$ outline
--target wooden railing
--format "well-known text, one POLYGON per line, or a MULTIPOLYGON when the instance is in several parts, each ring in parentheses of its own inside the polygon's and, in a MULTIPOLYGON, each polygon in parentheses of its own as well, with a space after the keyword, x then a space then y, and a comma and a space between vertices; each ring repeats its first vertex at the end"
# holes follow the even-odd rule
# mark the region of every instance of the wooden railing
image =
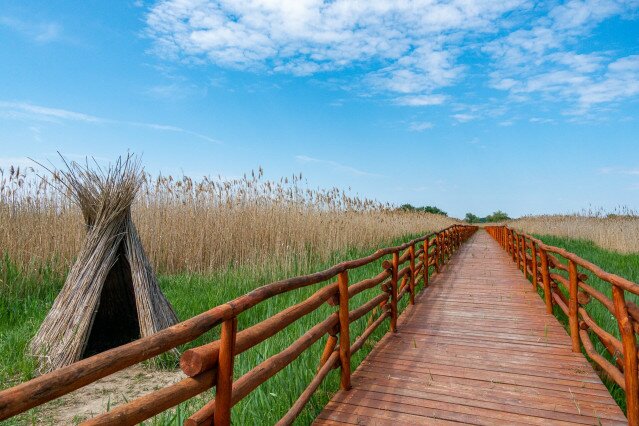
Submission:
POLYGON ((188 377, 178 382, 128 402, 83 423, 87 425, 136 424, 212 388, 216 388, 215 398, 190 417, 185 423, 192 425, 209 424, 230 425, 232 407, 260 385, 295 360, 298 356, 321 338, 327 336, 323 352, 319 358, 319 370, 308 386, 278 424, 290 424, 299 414, 323 380, 334 367, 341 367, 341 389, 350 388, 351 355, 361 349, 368 337, 389 317, 392 332, 397 330, 398 303, 406 294, 413 305, 419 280, 427 287, 431 268, 437 273, 460 246, 477 228, 473 226, 455 225, 438 232, 429 234, 399 246, 382 249, 366 257, 341 263, 323 271, 268 284, 183 322, 152 335, 104 352, 0 392, 0 421, 71 392, 108 375, 171 350, 198 337, 221 323, 220 340, 183 352, 179 364, 188 377), (324 302, 337 307, 335 312, 309 330, 287 348, 256 366, 237 380, 233 381, 234 360, 237 355, 266 340, 302 317, 318 309, 324 302), (239 332, 237 315, 277 295, 335 278, 336 282, 326 284, 307 299, 239 332), (380 274, 349 285, 349 271, 382 259, 380 274), (353 343, 350 337, 350 324, 372 311, 381 313, 353 343), (349 300, 365 290, 380 287, 381 293, 353 310, 349 310, 349 300))
POLYGON ((550 246, 531 236, 503 226, 486 226, 486 230, 508 253, 527 278, 530 277, 534 290, 542 286, 547 312, 553 314, 553 306, 558 306, 568 319, 568 326, 574 352, 581 352, 582 344, 586 353, 595 364, 601 368, 602 372, 615 382, 625 391, 627 404, 627 418, 630 425, 639 425, 639 391, 637 333, 639 333, 639 306, 626 298, 626 292, 639 296, 639 285, 621 277, 604 271, 599 267, 561 248, 550 246), (597 301, 610 312, 611 316, 616 322, 620 340, 595 321, 584 307, 593 299, 597 301), (611 298, 592 286, 586 284, 588 277, 583 271, 588 271, 601 280, 610 285, 611 298), (597 352, 591 338, 597 339, 605 348, 612 362, 597 352))

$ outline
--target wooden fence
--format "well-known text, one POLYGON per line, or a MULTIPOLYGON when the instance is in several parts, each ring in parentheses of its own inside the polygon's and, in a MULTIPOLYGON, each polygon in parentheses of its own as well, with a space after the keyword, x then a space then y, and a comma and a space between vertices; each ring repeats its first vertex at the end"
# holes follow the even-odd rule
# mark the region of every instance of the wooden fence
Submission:
POLYGON ((314 343, 327 335, 323 353, 318 358, 319 370, 308 386, 278 424, 290 424, 299 414, 328 373, 338 365, 341 369, 341 389, 350 388, 351 355, 361 349, 366 340, 386 319, 390 317, 390 331, 396 331, 399 302, 406 294, 413 305, 419 280, 427 287, 431 268, 437 273, 460 246, 478 227, 456 224, 441 231, 423 236, 399 246, 382 249, 366 257, 341 263, 321 272, 271 283, 153 335, 104 352, 0 392, 0 421, 69 393, 118 371, 168 351, 197 338, 217 325, 221 325, 220 340, 183 352, 179 364, 188 377, 178 382, 128 402, 83 423, 87 425, 136 424, 214 387, 216 391, 215 398, 190 417, 185 423, 191 425, 211 424, 228 425, 231 419, 231 407, 294 360, 314 343), (266 340, 297 320, 319 308, 324 302, 336 307, 336 312, 314 326, 287 348, 256 366, 234 382, 233 367, 235 356, 266 340), (305 300, 280 312, 265 320, 241 331, 237 330, 237 316, 248 309, 277 295, 329 280, 337 281, 328 283, 305 300), (349 285, 349 271, 379 260, 382 270, 377 276, 349 285), (350 338, 350 324, 377 308, 380 314, 353 343, 350 338), (349 311, 349 299, 365 290, 379 286, 382 292, 357 308, 349 311))
POLYGON ((505 226, 487 226, 486 230, 500 244, 526 276, 531 279, 534 289, 542 288, 548 314, 553 312, 553 306, 558 306, 568 319, 573 352, 581 352, 581 346, 593 362, 601 368, 602 372, 616 382, 626 392, 628 424, 639 425, 639 391, 637 335, 639 331, 639 307, 634 303, 626 299, 626 292, 639 296, 639 286, 631 281, 604 271, 599 267, 563 249, 547 245, 532 236, 518 232, 505 226), (607 309, 616 322, 622 340, 618 339, 595 322, 584 307, 594 298, 607 309), (610 285, 611 298, 586 283, 588 276, 581 271, 588 271, 610 285), (611 362, 595 350, 592 337, 601 342, 610 356, 611 362))

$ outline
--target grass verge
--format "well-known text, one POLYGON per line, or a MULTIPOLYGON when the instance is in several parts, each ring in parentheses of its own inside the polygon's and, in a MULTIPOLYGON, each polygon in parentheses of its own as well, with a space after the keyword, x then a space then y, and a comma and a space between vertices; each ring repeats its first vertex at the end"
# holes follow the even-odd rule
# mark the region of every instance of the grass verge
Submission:
MULTIPOLYGON (((49 267, 33 268, 33 273, 28 276, 20 273, 6 255, 0 267, 0 311, 9 313, 0 317, 0 390, 34 377, 35 363, 25 354, 25 348, 42 321, 63 283, 63 278, 49 267)), ((207 276, 193 275, 180 275, 160 276, 160 286, 182 320, 189 318, 215 306, 244 294, 257 287, 279 279, 321 270, 341 261, 368 255, 377 248, 399 244, 415 237, 410 235, 367 250, 348 249, 333 253, 327 261, 316 259, 302 259, 291 269, 290 264, 286 266, 287 273, 275 266, 258 272, 254 269, 232 268, 207 276)), ((274 424, 288 409, 312 379, 317 369, 325 338, 323 338, 305 352, 295 361, 258 388, 233 408, 233 419, 236 424, 274 424)), ((238 356, 235 362, 235 378, 239 377, 264 360, 281 351, 337 308, 326 305, 297 321, 275 336, 238 356)), ((326 284, 321 283, 277 296, 260 304, 239 316, 239 330, 247 328, 304 299, 326 284)), ((339 368, 328 376, 295 424, 310 424, 339 386, 339 368)), ((215 395, 211 392, 205 393, 149 420, 145 424, 160 425, 182 424, 183 420, 215 395)), ((369 339, 366 344, 352 359, 353 371, 388 329, 388 319, 369 339)), ((374 276, 381 271, 381 260, 349 272, 350 283, 374 276)), ((361 293, 351 300, 350 308, 354 309, 380 293, 377 287, 361 293)), ((220 331, 218 327, 179 349, 183 350, 217 339, 220 331)), ((43 422, 37 408, 13 419, 12 423, 39 423, 43 422)), ((350 325, 352 342, 365 330, 368 320, 367 316, 350 325)), ((163 368, 176 369, 175 360, 167 359, 163 368)), ((403 310, 407 302, 406 296, 399 307, 403 310)))
MULTIPOLYGON (((543 235, 534 235, 547 244, 565 249, 599 266, 606 271, 618 275, 639 284, 639 254, 623 254, 603 249, 590 241, 543 235)), ((598 301, 593 298, 584 308, 598 325, 619 339, 619 331, 614 315, 598 301)), ((612 380, 602 375, 602 380, 619 406, 625 411, 626 407, 626 400, 624 391, 612 380)), ((588 271, 579 268, 579 272, 588 274, 587 284, 600 291, 608 297, 612 297, 611 284, 601 280, 588 271)), ((594 333, 590 331, 591 339, 597 352, 613 363, 612 359, 605 347, 597 338, 594 333)), ((555 305, 554 313, 568 332, 568 318, 559 307, 555 305)), ((639 304, 639 297, 626 292, 626 299, 639 304)), ((591 363, 597 372, 601 374, 601 370, 592 360, 591 363)), ((561 290, 568 296, 568 290, 560 286, 561 290)), ((540 295, 543 295, 543 290, 539 289, 540 295)), ((561 274, 567 276, 566 272, 561 274)))

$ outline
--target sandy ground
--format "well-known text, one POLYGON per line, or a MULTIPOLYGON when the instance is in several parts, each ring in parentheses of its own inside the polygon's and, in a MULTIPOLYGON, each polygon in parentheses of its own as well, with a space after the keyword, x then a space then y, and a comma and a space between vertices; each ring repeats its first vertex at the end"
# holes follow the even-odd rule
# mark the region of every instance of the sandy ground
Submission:
POLYGON ((40 424, 72 425, 107 411, 120 404, 158 389, 177 382, 186 377, 180 370, 176 371, 151 370, 141 366, 136 365, 116 373, 75 391, 43 406, 38 416, 40 424))

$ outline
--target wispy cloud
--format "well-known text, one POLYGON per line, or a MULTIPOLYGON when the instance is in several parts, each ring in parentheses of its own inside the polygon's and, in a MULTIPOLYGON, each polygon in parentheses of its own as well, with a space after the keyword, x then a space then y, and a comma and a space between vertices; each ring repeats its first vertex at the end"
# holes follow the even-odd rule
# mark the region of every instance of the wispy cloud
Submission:
POLYGON ((455 119, 457 121, 461 123, 465 123, 476 119, 477 117, 476 115, 465 113, 459 113, 457 114, 453 114, 451 117, 455 119))
POLYGON ((562 102, 568 113, 582 115, 599 106, 639 95, 639 57, 592 44, 590 50, 583 42, 599 24, 614 17, 633 19, 638 16, 639 0, 570 0, 563 2, 533 2, 525 0, 507 0, 496 2, 430 0, 377 2, 354 2, 347 0, 280 1, 274 2, 251 0, 237 3, 208 0, 165 0, 152 5, 146 18, 146 34, 154 41, 154 51, 163 58, 201 64, 212 63, 219 67, 247 70, 251 72, 282 73, 300 76, 351 69, 355 71, 346 86, 359 88, 361 94, 381 93, 397 105, 418 107, 442 105, 454 86, 464 83, 466 78, 486 74, 492 87, 505 92, 514 101, 528 101, 532 98, 545 102, 562 102), (468 55, 488 62, 480 67, 463 61, 468 55))
POLYGON ((8 28, 37 43, 47 43, 59 40, 62 35, 62 26, 55 22, 30 22, 6 16, 0 16, 0 26, 8 28))
POLYGON ((427 95, 407 96, 396 98, 395 103, 399 105, 419 107, 424 106, 428 106, 439 105, 443 103, 446 99, 446 95, 432 94, 427 95))
POLYGON ((606 166, 608 167, 603 167, 598 170, 599 174, 609 174, 622 175, 639 176, 639 167, 633 168, 626 167, 610 166, 606 166))
POLYGON ((483 50, 492 56, 494 70, 491 74, 492 87, 509 92, 514 100, 528 101, 535 97, 547 102, 563 102, 570 105, 566 111, 570 115, 582 115, 588 113, 595 106, 639 95, 639 55, 615 56, 611 50, 584 52, 583 39, 588 36, 599 23, 614 16, 631 17, 639 6, 638 0, 571 0, 555 5, 545 14, 532 19, 529 27, 519 28, 484 45, 483 50))
MULTIPOLYGON (((460 77, 464 68, 456 62, 462 51, 455 45, 460 39, 460 34, 485 34, 493 32, 501 16, 525 4, 527 0, 506 0, 498 2, 451 2, 442 0, 407 2, 354 2, 346 0, 324 1, 290 1, 264 2, 256 0, 236 3, 195 0, 170 0, 161 2, 152 7, 147 17, 147 34, 154 40, 155 51, 164 58, 203 62, 209 61, 219 66, 255 71, 266 70, 299 76, 363 66, 369 69, 363 79, 374 90, 404 95, 428 95, 438 88, 449 86, 460 77)), ((434 104, 407 98, 405 105, 420 106, 434 104)))
POLYGON ((330 160, 324 160, 311 157, 304 155, 298 155, 294 157, 296 161, 303 164, 307 164, 312 163, 327 166, 336 171, 359 177, 385 177, 382 175, 368 172, 346 165, 330 160))
POLYGON ((62 109, 46 107, 24 102, 16 102, 0 101, 0 115, 6 118, 29 118, 44 121, 53 121, 66 120, 88 122, 95 123, 104 122, 105 119, 82 113, 75 112, 62 109))
POLYGON ((409 129, 412 131, 417 132, 421 132, 430 129, 434 128, 434 124, 430 122, 413 122, 412 124, 411 122, 409 129))
MULTIPOLYGON (((206 135, 176 126, 162 124, 131 121, 110 119, 79 112, 56 108, 47 107, 24 102, 18 102, 0 101, 0 118, 15 119, 30 121, 41 121, 59 123, 67 121, 71 121, 95 124, 133 126, 146 128, 158 131, 173 132, 187 134, 209 142, 219 144, 221 142, 206 135)), ((41 130, 38 128, 38 137, 40 137, 41 130)))

